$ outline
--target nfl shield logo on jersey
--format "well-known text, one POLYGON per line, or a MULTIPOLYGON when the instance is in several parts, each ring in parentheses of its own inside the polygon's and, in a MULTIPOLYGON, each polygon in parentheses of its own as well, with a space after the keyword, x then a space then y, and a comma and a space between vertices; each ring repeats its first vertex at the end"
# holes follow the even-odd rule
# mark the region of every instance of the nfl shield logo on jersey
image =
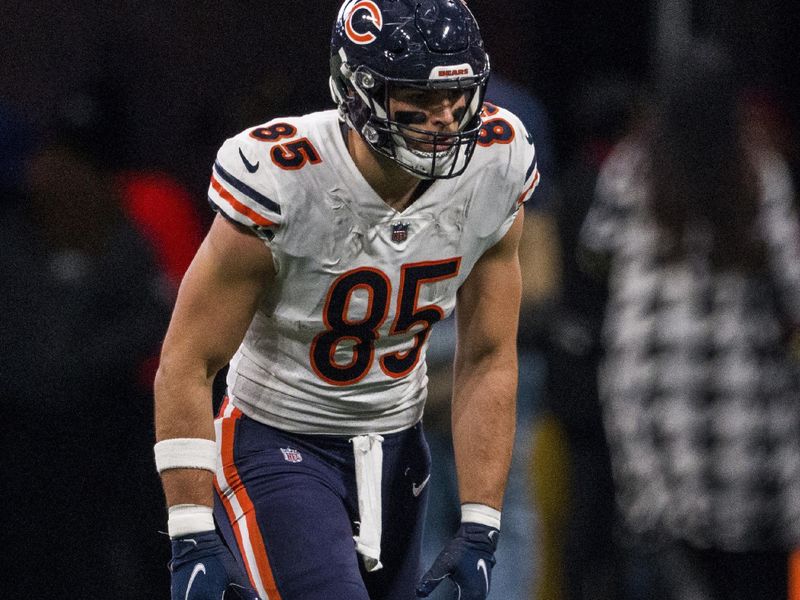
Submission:
POLYGON ((302 461, 302 456, 299 451, 291 448, 279 448, 283 454, 284 458, 287 462, 298 463, 302 461))
POLYGON ((392 226, 391 238, 393 242, 397 242, 397 243, 405 241, 407 239, 409 224, 407 223, 393 223, 392 226))

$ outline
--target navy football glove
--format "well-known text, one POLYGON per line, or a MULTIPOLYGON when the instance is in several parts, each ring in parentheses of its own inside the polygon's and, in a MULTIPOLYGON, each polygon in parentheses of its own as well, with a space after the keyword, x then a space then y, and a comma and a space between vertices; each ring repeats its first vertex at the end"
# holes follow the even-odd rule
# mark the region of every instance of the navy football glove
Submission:
POLYGON ((247 578, 229 550, 223 543, 215 531, 196 533, 171 540, 172 558, 169 566, 171 573, 171 600, 259 600, 257 593, 252 589, 247 578))
POLYGON ((497 545, 499 530, 486 525, 466 522, 462 523, 455 536, 438 556, 433 565, 421 580, 416 589, 417 597, 425 598, 436 588, 443 579, 450 578, 456 589, 453 598, 457 600, 485 600, 490 590, 492 568, 496 561, 494 555, 497 545))

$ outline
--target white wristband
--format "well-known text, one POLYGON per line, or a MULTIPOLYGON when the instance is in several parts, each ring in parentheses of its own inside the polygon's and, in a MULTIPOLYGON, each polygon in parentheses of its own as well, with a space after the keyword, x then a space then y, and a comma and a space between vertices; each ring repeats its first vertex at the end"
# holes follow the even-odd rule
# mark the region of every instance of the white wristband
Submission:
POLYGON ((212 440, 197 438, 173 438, 160 441, 154 445, 154 450, 156 467, 159 473, 169 469, 183 468, 208 470, 216 473, 217 457, 216 443, 212 440))
POLYGON ((499 530, 501 521, 501 512, 487 505, 475 503, 461 504, 461 511, 462 515, 461 520, 462 523, 469 522, 482 524, 499 530))
POLYGON ((168 520, 167 527, 170 538, 182 537, 191 534, 211 531, 215 530, 212 508, 204 505, 188 504, 180 504, 172 506, 168 510, 168 520))

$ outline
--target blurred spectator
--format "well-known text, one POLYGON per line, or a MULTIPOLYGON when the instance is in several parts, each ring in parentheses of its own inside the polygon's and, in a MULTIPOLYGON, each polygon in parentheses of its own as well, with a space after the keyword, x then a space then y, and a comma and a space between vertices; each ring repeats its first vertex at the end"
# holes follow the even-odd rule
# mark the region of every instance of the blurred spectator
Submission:
POLYGON ((121 194, 122 205, 129 218, 149 244, 154 253, 160 272, 165 276, 169 297, 173 300, 183 276, 202 240, 204 229, 197 206, 186 189, 167 173, 136 170, 126 170, 117 174, 115 182, 121 194))
POLYGON ((101 76, 65 94, 57 107, 53 127, 60 142, 80 154, 113 180, 110 184, 115 188, 124 213, 150 246, 165 285, 163 292, 173 299, 182 278, 202 240, 204 228, 198 205, 184 186, 169 174, 132 165, 124 139, 132 128, 126 108, 127 102, 119 84, 101 76))
MULTIPOLYGON (((0 395, 4 400, 4 490, 7 550, 3 555, 4 570, 13 574, 4 587, 4 598, 74 597, 87 599, 163 597, 168 591, 164 545, 157 532, 162 523, 157 518, 161 494, 148 449, 153 440, 151 390, 140 382, 142 362, 154 354, 166 325, 169 309, 149 247, 124 213, 112 173, 57 123, 29 156, 17 154, 18 164, 27 164, 23 182, 3 192, 0 265, 3 293, 0 299, 0 336, 5 350, 0 373, 0 395)), ((20 148, 33 149, 30 139, 20 148)))
POLYGON ((526 334, 539 336, 546 364, 545 391, 537 424, 531 464, 537 512, 540 520, 540 539, 537 547, 541 564, 536 596, 542 600, 619 599, 621 591, 617 566, 620 559, 614 534, 614 500, 609 453, 603 429, 596 382, 598 364, 601 354, 600 332, 606 300, 606 282, 584 272, 577 260, 578 234, 592 200, 598 172, 613 145, 627 132, 635 112, 638 90, 634 84, 624 79, 596 78, 579 87, 570 106, 576 138, 574 148, 558 177, 558 193, 550 209, 555 218, 557 243, 558 289, 549 308, 538 310, 537 327, 524 330, 526 334))
POLYGON ((25 160, 33 149, 34 141, 33 127, 19 114, 16 108, 0 100, 0 209, 18 202, 24 176, 25 160))
POLYGON ((655 577, 641 598, 738 600, 786 598, 788 551, 800 542, 800 388, 798 365, 787 342, 800 322, 800 236, 789 174, 784 159, 747 136, 738 114, 738 79, 726 52, 709 42, 695 42, 672 71, 672 79, 661 84, 654 114, 637 134, 620 144, 602 168, 595 203, 588 214, 582 238, 589 252, 609 259, 609 300, 604 330, 605 353, 599 383, 619 503, 628 530, 648 555, 655 577))
POLYGON ((742 114, 741 119, 747 135, 755 144, 771 150, 786 159, 796 179, 800 165, 800 150, 795 132, 795 128, 792 124, 787 108, 781 104, 776 95, 767 88, 755 86, 745 90, 742 95, 742 114))

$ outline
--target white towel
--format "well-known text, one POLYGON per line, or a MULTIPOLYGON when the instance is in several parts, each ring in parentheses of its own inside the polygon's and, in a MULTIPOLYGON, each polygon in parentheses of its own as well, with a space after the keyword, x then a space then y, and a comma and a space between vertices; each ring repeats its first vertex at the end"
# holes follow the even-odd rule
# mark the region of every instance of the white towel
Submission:
POLYGON ((382 530, 382 502, 381 497, 382 475, 382 447, 383 437, 376 434, 366 434, 351 438, 354 451, 360 525, 359 535, 354 536, 357 552, 361 554, 364 565, 368 572, 376 571, 382 568, 380 560, 380 549, 382 530))

